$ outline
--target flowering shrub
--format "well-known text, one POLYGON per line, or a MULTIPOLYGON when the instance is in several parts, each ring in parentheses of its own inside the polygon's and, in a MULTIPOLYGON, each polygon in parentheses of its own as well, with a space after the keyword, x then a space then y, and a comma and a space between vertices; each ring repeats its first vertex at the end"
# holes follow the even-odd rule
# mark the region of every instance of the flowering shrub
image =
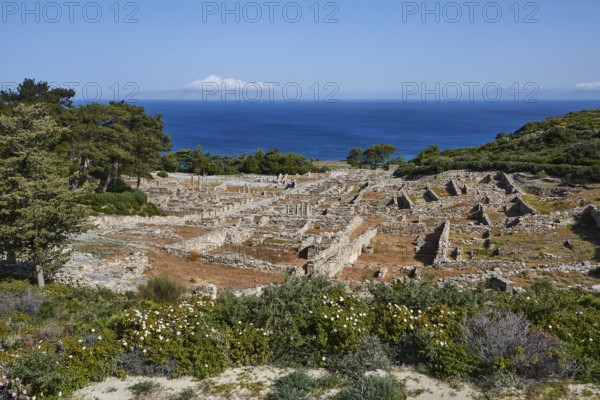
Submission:
POLYGON ((568 291, 545 288, 515 296, 509 304, 512 309, 525 315, 530 322, 540 330, 548 333, 558 338, 562 342, 564 350, 572 357, 577 365, 576 372, 579 379, 589 380, 600 383, 600 335, 600 298, 596 295, 575 290, 568 291))
POLYGON ((272 355, 272 352, 269 346, 269 338, 272 333, 261 328, 256 328, 252 323, 243 323, 239 320, 238 323, 229 333, 230 351, 231 364, 235 366, 260 365, 267 363, 272 355))
POLYGON ((140 350, 147 359, 158 366, 167 363, 172 359, 180 366, 172 375, 192 374, 197 377, 203 378, 217 374, 223 371, 230 362, 229 355, 230 338, 226 331, 220 328, 214 321, 211 314, 214 307, 214 301, 196 296, 195 298, 183 301, 175 306, 160 306, 153 309, 127 311, 121 328, 122 332, 121 347, 127 351, 140 350))
POLYGON ((374 332, 392 346, 397 346, 399 360, 403 362, 420 363, 425 363, 434 374, 441 376, 454 376, 466 374, 472 369, 470 358, 459 340, 461 336, 458 313, 445 306, 429 307, 423 310, 417 309, 411 309, 405 306, 390 303, 386 304, 376 304, 374 308, 375 321, 374 332))
POLYGON ((0 365, 0 400, 35 400, 37 396, 30 396, 28 388, 25 386, 19 378, 13 378, 8 375, 8 373, 4 367, 0 365))
POLYGON ((332 295, 323 295, 322 305, 318 311, 316 330, 317 339, 321 352, 324 357, 339 356, 350 352, 358 346, 360 338, 369 335, 371 324, 371 315, 370 310, 367 304, 359 299, 351 296, 347 296, 343 292, 332 295))

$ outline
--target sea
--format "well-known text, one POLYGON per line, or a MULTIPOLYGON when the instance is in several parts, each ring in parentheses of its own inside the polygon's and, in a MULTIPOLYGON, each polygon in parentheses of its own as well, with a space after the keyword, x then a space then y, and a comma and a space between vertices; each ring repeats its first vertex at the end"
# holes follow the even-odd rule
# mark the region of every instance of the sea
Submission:
POLYGON ((463 147, 477 146, 494 140, 498 133, 510 133, 522 127, 526 123, 585 109, 600 108, 600 100, 584 100, 540 101, 536 103, 514 102, 462 102, 452 103, 385 101, 340 101, 336 103, 300 102, 296 103, 280 102, 241 103, 194 100, 141 100, 134 104, 143 106, 149 114, 162 113, 165 124, 165 132, 172 136, 173 150, 202 146, 205 152, 216 154, 236 155, 255 152, 259 148, 265 150, 278 149, 282 152, 300 153, 310 159, 325 160, 344 160, 351 148, 359 147, 364 149, 376 143, 390 143, 398 149, 397 154, 409 159, 415 156, 421 149, 437 144, 442 150, 463 147))

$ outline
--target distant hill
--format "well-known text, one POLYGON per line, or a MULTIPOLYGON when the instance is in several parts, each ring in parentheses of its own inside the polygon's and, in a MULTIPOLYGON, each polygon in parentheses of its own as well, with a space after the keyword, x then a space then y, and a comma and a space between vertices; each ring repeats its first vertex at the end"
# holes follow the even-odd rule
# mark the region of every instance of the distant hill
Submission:
POLYGON ((570 113, 560 117, 552 117, 540 122, 530 122, 510 135, 499 134, 494 141, 477 147, 448 150, 442 152, 435 146, 422 150, 416 158, 400 166, 396 173, 397 176, 429 174, 455 169, 490 170, 501 170, 507 172, 530 172, 542 175, 546 174, 561 177, 566 181, 574 183, 593 182, 600 182, 600 108, 570 113))

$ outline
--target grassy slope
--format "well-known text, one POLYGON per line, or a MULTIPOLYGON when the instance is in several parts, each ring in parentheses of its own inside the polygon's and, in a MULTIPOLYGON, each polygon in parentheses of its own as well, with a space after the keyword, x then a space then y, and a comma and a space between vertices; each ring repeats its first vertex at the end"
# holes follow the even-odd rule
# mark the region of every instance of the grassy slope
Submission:
POLYGON ((450 169, 469 168, 477 170, 502 169, 509 172, 520 171, 538 172, 544 170, 548 173, 577 180, 600 181, 600 162, 600 109, 569 113, 561 117, 552 117, 540 122, 531 122, 510 135, 499 135, 496 140, 478 147, 456 149, 439 152, 424 150, 413 161, 414 167, 410 165, 401 169, 400 175, 413 172, 435 173, 450 169))

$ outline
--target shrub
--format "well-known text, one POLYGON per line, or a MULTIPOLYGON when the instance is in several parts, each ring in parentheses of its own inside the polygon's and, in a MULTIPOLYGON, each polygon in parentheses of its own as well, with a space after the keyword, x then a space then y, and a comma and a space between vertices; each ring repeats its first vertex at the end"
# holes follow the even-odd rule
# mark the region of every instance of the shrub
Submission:
POLYGON ((169 175, 167 171, 163 170, 162 170, 157 173, 157 175, 158 177, 163 178, 168 178, 169 175))
POLYGON ((329 279, 323 278, 306 279, 300 278, 291 278, 281 285, 267 287, 257 303, 253 300, 249 300, 255 307, 254 312, 247 316, 249 322, 254 322, 255 326, 260 327, 271 333, 270 346, 273 351, 273 360, 276 364, 284 366, 294 366, 315 367, 322 363, 321 347, 317 339, 317 328, 322 322, 324 318, 318 316, 317 311, 323 306, 324 298, 333 291, 346 294, 341 285, 329 279))
POLYGON ((203 378, 221 373, 229 364, 229 336, 212 320, 212 312, 214 305, 212 301, 196 298, 189 301, 183 301, 177 305, 164 305, 157 307, 127 312, 120 323, 119 330, 122 336, 122 347, 127 351, 140 350, 146 359, 156 365, 164 365, 174 361, 181 367, 173 372, 172 376, 188 374, 203 378))
POLYGON ((352 379, 358 379, 363 376, 365 372, 379 370, 389 370, 391 366, 391 362, 389 356, 389 348, 380 341, 378 337, 368 336, 360 339, 358 348, 352 353, 344 357, 333 365, 333 369, 337 372, 352 379))
POLYGON ((12 360, 6 365, 10 376, 18 377, 29 386, 32 394, 40 395, 42 393, 47 396, 57 395, 63 391, 67 393, 75 389, 71 383, 71 379, 70 372, 65 368, 66 364, 66 359, 63 355, 53 351, 32 351, 24 354, 20 357, 12 360))
POLYGON ((488 312, 483 315, 466 319, 463 325, 465 347, 477 358, 479 366, 485 375, 492 375, 496 373, 514 373, 521 378, 533 378, 539 380, 551 379, 560 376, 563 370, 560 361, 560 349, 557 339, 546 333, 532 328, 530 323, 524 315, 508 312, 488 312))
POLYGON ((391 286, 383 284, 377 284, 370 287, 370 291, 373 295, 376 303, 385 304, 397 304, 406 306, 409 308, 424 310, 429 307, 433 307, 443 305, 453 308, 476 308, 489 301, 496 301, 503 295, 496 292, 487 291, 483 285, 480 285, 475 288, 468 290, 462 290, 454 285, 448 284, 441 286, 431 280, 425 279, 423 280, 411 280, 391 286))
POLYGON ((187 388, 185 389, 184 389, 180 392, 179 393, 176 398, 178 400, 193 400, 195 399, 199 396, 193 388, 187 388))
POLYGON ((134 349, 134 350, 122 352, 117 359, 115 369, 118 371, 122 371, 129 375, 142 376, 171 376, 182 367, 172 359, 168 359, 162 364, 156 364, 148 360, 144 355, 143 351, 139 349, 134 349))
POLYGON ((0 316, 4 316, 13 312, 17 312, 33 316, 37 315, 44 300, 43 294, 29 287, 20 293, 16 294, 0 292, 0 316))
POLYGON ((228 339, 230 344, 229 355, 233 366, 261 365, 267 363, 271 359, 272 351, 269 345, 269 341, 270 333, 261 329, 256 328, 254 325, 240 322, 229 332, 228 339))
POLYGON ((145 380, 132 385, 128 388, 135 396, 139 396, 153 392, 160 388, 160 384, 156 382, 148 380, 145 380))
POLYGON ((20 378, 15 377, 11 377, 6 369, 0 364, 0 400, 30 400, 30 388, 24 385, 20 378))
POLYGON ((600 358, 596 356, 600 351, 600 299, 597 295, 580 290, 561 290, 543 285, 536 285, 536 291, 523 293, 513 297, 508 305, 513 312, 522 313, 537 329, 550 332, 560 340, 564 351, 568 353, 574 364, 575 371, 573 371, 578 379, 600 383, 600 358))
POLYGON ((316 380, 303 371, 296 371, 277 380, 271 393, 268 398, 270 400, 300 400, 312 398, 311 393, 316 385, 316 380))
POLYGON ((349 388, 343 391, 337 396, 336 400, 405 400, 407 397, 405 391, 404 385, 392 376, 378 377, 380 376, 367 376, 353 382, 349 388))
POLYGON ((141 286, 139 290, 139 296, 144 299, 147 299, 164 303, 175 303, 181 299, 189 290, 184 286, 176 282, 165 277, 156 277, 150 279, 146 284, 141 286))
POLYGON ((459 320, 460 314, 444 306, 422 309, 413 309, 395 304, 375 304, 374 315, 377 322, 373 330, 376 334, 396 349, 396 360, 402 363, 423 364, 434 374, 441 377, 456 377, 468 374, 473 368, 472 361, 461 342, 461 334, 459 320))
POLYGON ((318 308, 317 317, 316 333, 318 344, 322 354, 327 357, 338 357, 344 354, 351 352, 359 346, 359 340, 363 337, 368 335, 371 329, 371 314, 369 306, 364 302, 357 298, 346 294, 345 291, 337 290, 333 290, 327 295, 323 295, 322 305, 318 308))
POLYGON ((153 204, 148 202, 147 196, 142 192, 138 190, 129 190, 117 193, 94 193, 87 195, 86 203, 91 206, 92 210, 97 213, 124 215, 131 215, 152 216, 161 214, 160 210, 153 204))

